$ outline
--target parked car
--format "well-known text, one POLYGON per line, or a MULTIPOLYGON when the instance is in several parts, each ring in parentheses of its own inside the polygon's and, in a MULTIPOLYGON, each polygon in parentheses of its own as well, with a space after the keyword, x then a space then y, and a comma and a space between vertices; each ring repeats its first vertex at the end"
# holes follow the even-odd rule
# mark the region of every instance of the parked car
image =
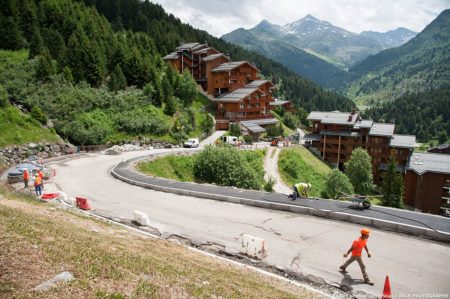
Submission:
POLYGON ((197 138, 193 138, 189 139, 182 145, 186 148, 195 148, 199 146, 199 139, 197 138))

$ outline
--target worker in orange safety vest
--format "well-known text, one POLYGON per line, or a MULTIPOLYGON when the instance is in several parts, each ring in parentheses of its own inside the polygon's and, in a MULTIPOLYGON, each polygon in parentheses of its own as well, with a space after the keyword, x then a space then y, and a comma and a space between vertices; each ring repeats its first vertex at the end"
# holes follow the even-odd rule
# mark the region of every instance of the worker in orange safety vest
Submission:
POLYGON ((41 195, 42 193, 42 180, 38 174, 35 175, 34 183, 35 191, 37 196, 41 195))
POLYGON ((364 227, 361 231, 361 237, 360 237, 354 241, 348 252, 342 256, 347 257, 351 253, 352 253, 351 257, 341 266, 339 268, 341 272, 346 273, 346 267, 350 265, 352 262, 357 261, 361 269, 362 275, 363 273, 364 283, 371 285, 375 284, 370 280, 366 271, 366 268, 363 262, 362 257, 362 250, 365 249, 369 258, 371 257, 367 246, 367 242, 370 234, 370 230, 364 227))
POLYGON ((28 170, 26 168, 23 172, 23 176, 24 188, 28 188, 29 176, 28 170))
POLYGON ((42 171, 40 170, 38 170, 38 173, 37 173, 41 180, 41 188, 43 191, 44 187, 43 180, 44 179, 44 175, 42 171))

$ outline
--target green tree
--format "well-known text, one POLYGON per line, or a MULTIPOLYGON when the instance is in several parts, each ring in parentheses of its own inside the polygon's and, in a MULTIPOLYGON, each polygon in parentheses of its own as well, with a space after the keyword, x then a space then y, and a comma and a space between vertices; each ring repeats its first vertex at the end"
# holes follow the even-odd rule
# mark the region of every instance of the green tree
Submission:
POLYGON ((38 62, 36 66, 36 74, 35 72, 36 77, 39 81, 46 82, 51 79, 49 78, 56 73, 56 68, 47 51, 43 55, 39 55, 38 58, 38 62))
POLYGON ((325 191, 328 197, 335 199, 342 195, 341 192, 347 194, 353 194, 354 190, 349 178, 337 168, 334 168, 327 176, 325 186, 325 191))
POLYGON ((36 56, 37 55, 42 55, 45 51, 45 46, 38 27, 33 28, 33 32, 29 47, 29 57, 32 58, 36 56))
POLYGON ((368 194, 372 190, 373 186, 373 178, 372 173, 371 158, 368 154, 367 151, 361 148, 358 148, 353 151, 349 161, 345 163, 345 172, 349 178, 353 186, 356 193, 361 194, 368 194))
POLYGON ((119 64, 117 64, 114 69, 113 73, 111 74, 109 82, 108 81, 108 86, 109 90, 114 91, 118 91, 126 88, 127 84, 126 79, 119 64))
POLYGON ((175 91, 175 95, 182 101, 185 106, 190 106, 197 96, 197 85, 193 78, 189 72, 190 71, 185 71, 181 76, 181 78, 175 91))
POLYGON ((284 114, 282 120, 283 118, 283 123, 288 127, 293 130, 295 130, 297 127, 299 123, 299 119, 293 114, 289 112, 288 112, 284 114))
POLYGON ((439 144, 443 144, 448 140, 448 136, 446 132, 447 131, 440 131, 438 135, 438 138, 439 144))
POLYGON ((215 121, 213 117, 213 116, 208 113, 209 114, 205 114, 200 123, 200 127, 203 133, 210 135, 212 132, 214 128, 214 125, 215 121))
POLYGON ((382 183, 382 194, 383 192, 382 201, 382 205, 391 207, 400 208, 403 206, 403 183, 402 174, 397 171, 397 164, 394 156, 391 156, 388 166, 387 170, 382 175, 383 182, 382 183))
POLYGON ((172 116, 175 114, 176 110, 176 103, 173 97, 172 96, 168 98, 167 98, 165 102, 164 109, 165 110, 163 110, 166 115, 172 116))

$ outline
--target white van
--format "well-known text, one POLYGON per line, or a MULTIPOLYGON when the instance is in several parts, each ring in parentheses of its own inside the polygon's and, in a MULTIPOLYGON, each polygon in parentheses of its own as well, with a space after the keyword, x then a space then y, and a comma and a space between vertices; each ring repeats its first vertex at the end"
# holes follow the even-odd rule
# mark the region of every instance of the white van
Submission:
POLYGON ((239 142, 239 138, 235 136, 221 136, 221 140, 222 142, 230 144, 235 145, 239 142))

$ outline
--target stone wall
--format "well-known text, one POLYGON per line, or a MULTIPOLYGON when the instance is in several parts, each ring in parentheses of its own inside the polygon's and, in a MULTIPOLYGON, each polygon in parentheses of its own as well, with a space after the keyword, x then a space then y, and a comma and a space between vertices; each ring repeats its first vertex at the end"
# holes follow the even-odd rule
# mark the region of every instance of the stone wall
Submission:
POLYGON ((77 152, 77 148, 71 144, 65 143, 30 143, 26 145, 20 145, 8 146, 0 149, 0 164, 12 165, 23 162, 26 159, 31 156, 35 156, 38 158, 46 159, 48 158, 55 157, 68 154, 72 154, 77 152))

